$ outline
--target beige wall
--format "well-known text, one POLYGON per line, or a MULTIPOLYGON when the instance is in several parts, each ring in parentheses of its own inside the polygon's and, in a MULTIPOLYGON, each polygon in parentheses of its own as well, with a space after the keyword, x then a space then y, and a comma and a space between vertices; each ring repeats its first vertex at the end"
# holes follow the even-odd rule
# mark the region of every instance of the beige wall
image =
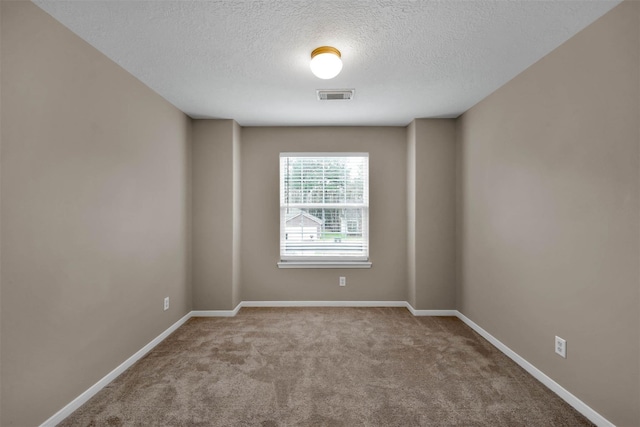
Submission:
POLYGON ((408 166, 407 171, 416 175, 408 183, 409 197, 410 221, 408 237, 409 241, 409 288, 414 290, 412 306, 417 309, 428 310, 452 310, 455 306, 455 283, 456 265, 455 261, 456 157, 455 121, 450 119, 417 119, 409 126, 408 166))
POLYGON ((2 426, 34 426, 44 421, 191 310, 191 297, 187 279, 188 191, 188 145, 190 120, 183 114, 30 2, 1 2, 2 10, 2 162, 1 166, 2 336, 2 426), (171 297, 171 308, 165 312, 162 307, 164 296, 171 297))
POLYGON ((407 300, 412 307, 416 308, 416 215, 416 122, 414 119, 407 127, 406 133, 407 145, 406 186, 407 184, 407 300))
POLYGON ((194 120, 193 171, 194 217, 194 308, 198 310, 231 310, 242 300, 272 301, 277 300, 352 300, 409 301, 417 309, 453 309, 455 305, 454 211, 455 207, 455 126, 453 120, 423 120, 407 128, 336 127, 262 128, 241 128, 231 120, 194 120), (371 243, 372 269, 278 269, 276 264, 279 259, 278 155, 286 151, 370 151, 371 243), (346 276, 348 284, 344 289, 338 286, 338 276, 346 276), (407 185, 413 175, 414 185, 407 185))
POLYGON ((240 260, 238 256, 239 252, 239 181, 239 126, 232 120, 194 120, 193 125, 193 143, 192 147, 193 167, 192 171, 193 185, 193 304, 194 310, 226 310, 234 308, 238 301, 240 260))
POLYGON ((471 109, 459 119, 461 175, 461 275, 459 310, 616 425, 640 426, 639 317, 639 99, 640 3, 626 1, 471 109), (554 354, 554 335, 567 339, 568 356, 566 360, 554 354))
POLYGON ((406 129, 393 127, 372 127, 272 128, 242 128, 241 158, 242 164, 242 234, 241 239, 242 279, 241 300, 358 300, 404 301, 407 297, 406 180, 406 129), (279 258, 279 152, 324 152, 337 151, 370 152, 370 258, 373 264, 372 269, 279 269, 276 264, 279 258), (338 287, 338 276, 346 276, 347 287, 338 287))
POLYGON ((240 291, 241 293, 241 170, 241 128, 234 120, 232 133, 233 155, 233 216, 232 220, 233 240, 233 257, 232 304, 233 307, 237 306, 241 301, 240 291))
MULTIPOLYGON (((1 238, 2 211, 1 207, 2 203, 1 190, 2 186, 1 182, 2 172, 2 130, 2 54, 1 56, 2 48, 2 8, 0 5, 0 242, 1 238)), ((0 424, 2 421, 2 390, 1 383, 2 381, 1 377, 2 355, 2 341, 1 337, 2 325, 2 278, 1 267, 2 263, 1 250, 1 244, 0 246, 0 424)))

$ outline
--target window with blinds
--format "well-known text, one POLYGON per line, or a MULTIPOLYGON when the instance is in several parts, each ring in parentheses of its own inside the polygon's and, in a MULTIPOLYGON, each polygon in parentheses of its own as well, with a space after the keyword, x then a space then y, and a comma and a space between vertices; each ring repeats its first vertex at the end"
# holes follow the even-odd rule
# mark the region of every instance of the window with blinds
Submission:
POLYGON ((280 153, 280 252, 282 261, 367 261, 369 256, 368 221, 369 217, 368 164, 368 153, 280 153))

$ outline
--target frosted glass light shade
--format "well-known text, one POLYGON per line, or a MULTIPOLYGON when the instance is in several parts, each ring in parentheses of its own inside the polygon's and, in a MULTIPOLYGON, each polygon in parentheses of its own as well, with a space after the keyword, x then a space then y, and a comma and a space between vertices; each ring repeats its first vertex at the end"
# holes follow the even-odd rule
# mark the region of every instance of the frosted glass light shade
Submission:
POLYGON ((314 50, 311 55, 310 67, 314 75, 322 79, 329 79, 333 78, 339 74, 342 68, 341 53, 336 49, 329 46, 323 46, 314 50))

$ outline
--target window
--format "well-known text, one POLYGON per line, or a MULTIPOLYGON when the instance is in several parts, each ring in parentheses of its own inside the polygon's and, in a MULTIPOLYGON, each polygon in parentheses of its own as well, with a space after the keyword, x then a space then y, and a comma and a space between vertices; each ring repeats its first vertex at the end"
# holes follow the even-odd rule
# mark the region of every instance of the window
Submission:
POLYGON ((280 158, 280 268, 297 267, 327 267, 331 268, 342 267, 357 268, 370 267, 369 256, 368 221, 369 217, 368 194, 368 153, 281 153, 280 158))

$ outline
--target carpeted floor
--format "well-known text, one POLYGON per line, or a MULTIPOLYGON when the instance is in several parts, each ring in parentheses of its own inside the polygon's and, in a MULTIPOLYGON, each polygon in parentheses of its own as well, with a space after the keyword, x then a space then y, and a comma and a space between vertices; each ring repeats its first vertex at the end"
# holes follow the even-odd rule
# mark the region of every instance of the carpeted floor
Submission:
POLYGON ((234 318, 193 318, 64 421, 61 426, 436 426, 545 426, 591 426, 590 422, 455 317, 415 317, 403 308, 245 308, 234 318))

